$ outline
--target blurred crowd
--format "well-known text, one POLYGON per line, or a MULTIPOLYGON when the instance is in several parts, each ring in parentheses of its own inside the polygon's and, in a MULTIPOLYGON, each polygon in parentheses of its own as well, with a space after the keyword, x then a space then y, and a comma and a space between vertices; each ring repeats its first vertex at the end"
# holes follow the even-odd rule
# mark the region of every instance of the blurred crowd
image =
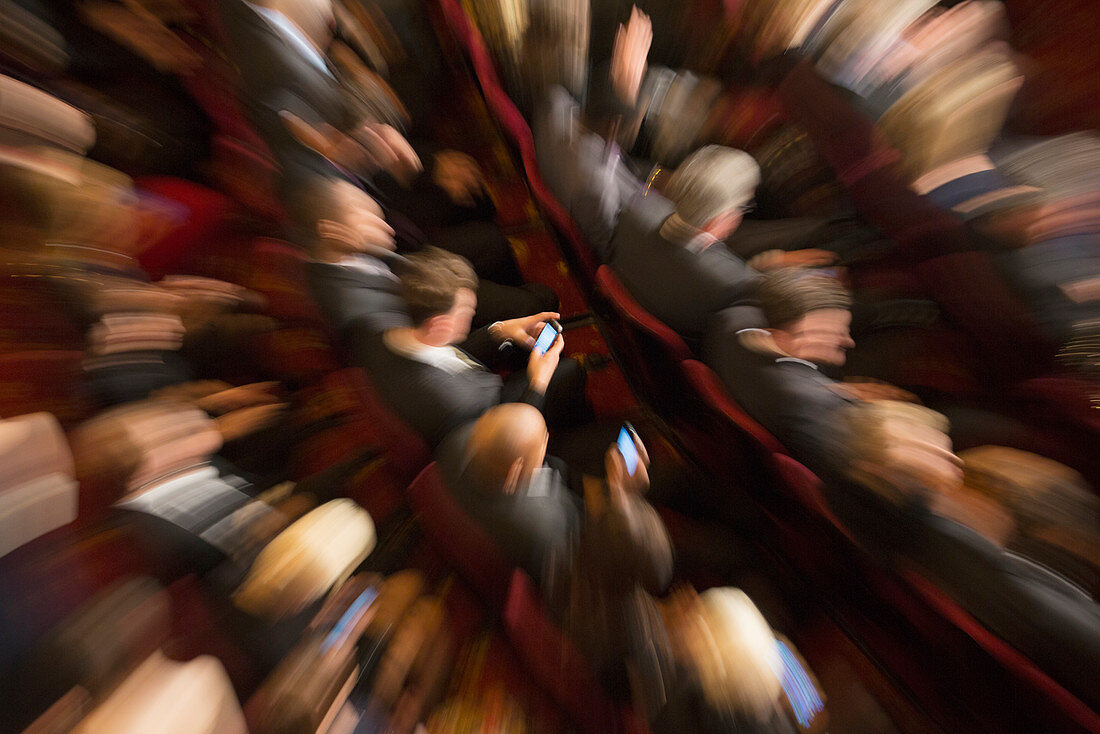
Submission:
MULTIPOLYGON (((807 664, 741 589, 677 584, 674 544, 654 503, 683 488, 633 427, 597 414, 587 384, 593 356, 566 348, 571 323, 554 288, 526 280, 481 161, 438 141, 450 73, 426 20, 434 3, 357 0, 0 0, 0 403, 0 598, 0 688, 5 730, 45 732, 470 732, 539 729, 514 700, 477 699, 463 681, 463 612, 450 573, 422 560, 411 512, 390 513, 371 485, 399 477, 400 454, 432 456, 441 489, 431 500, 461 520, 436 542, 472 563, 520 569, 536 588, 534 606, 611 701, 652 732, 823 732, 826 701, 807 664), (360 435, 304 470, 289 458, 328 428, 336 412, 310 391, 346 367, 365 380, 369 410, 360 435), (254 237, 301 271, 298 298, 328 345, 293 364, 278 348, 297 327, 264 286, 254 237), (133 537, 127 571, 76 600, 47 558, 60 547, 99 545, 133 537), (193 626, 222 629, 249 662, 184 644, 193 626), (182 589, 198 588, 208 622, 199 625, 182 589)), ((1100 453, 1096 452, 1100 396, 1100 139, 1094 130, 1043 138, 1013 128, 1014 101, 1028 73, 999 0, 752 0, 722 4, 709 41, 668 4, 606 0, 471 3, 511 97, 531 127, 539 177, 625 291, 715 373, 734 403, 819 478, 830 510, 884 566, 922 573, 978 620, 1095 710, 1100 649, 1100 453)))

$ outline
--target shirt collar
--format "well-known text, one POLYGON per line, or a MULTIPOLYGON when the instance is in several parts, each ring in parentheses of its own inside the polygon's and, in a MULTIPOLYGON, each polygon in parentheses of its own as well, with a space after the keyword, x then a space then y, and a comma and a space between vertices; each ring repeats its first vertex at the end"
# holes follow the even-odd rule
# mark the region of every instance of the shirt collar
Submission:
POLYGON ((477 362, 471 358, 465 360, 461 357, 457 348, 452 346, 437 347, 423 344, 415 339, 408 330, 389 330, 383 336, 383 344, 397 355, 416 361, 452 374, 456 374, 477 368, 477 362))
POLYGON ((802 364, 815 370, 819 369, 817 365, 807 360, 791 356, 780 349, 775 343, 770 333, 766 329, 754 328, 748 328, 737 331, 735 335, 742 346, 750 351, 773 359, 776 364, 786 362, 802 364))
POLYGON ((279 11, 254 4, 246 0, 246 4, 262 17, 282 36, 312 64, 328 76, 335 78, 324 57, 316 47, 291 20, 279 11))
POLYGON ((673 213, 665 220, 660 229, 661 236, 667 240, 674 243, 695 254, 699 254, 718 241, 716 237, 690 224, 681 218, 677 213, 673 213))
POLYGON ((369 255, 361 254, 357 254, 347 256, 335 262, 336 265, 372 275, 384 277, 392 280, 397 281, 397 277, 386 263, 380 259, 369 255))

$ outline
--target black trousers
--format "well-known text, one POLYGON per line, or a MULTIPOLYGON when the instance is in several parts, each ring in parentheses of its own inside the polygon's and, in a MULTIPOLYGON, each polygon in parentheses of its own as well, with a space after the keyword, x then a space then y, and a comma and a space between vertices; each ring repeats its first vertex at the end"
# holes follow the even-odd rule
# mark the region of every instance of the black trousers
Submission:
MULTIPOLYGON (((592 409, 587 400, 586 389, 587 376, 581 364, 572 358, 562 358, 546 390, 543 411, 547 425, 551 432, 568 429, 584 424, 592 419, 592 409)), ((502 390, 501 403, 517 402, 527 389, 528 383, 526 371, 514 373, 505 380, 502 390)))

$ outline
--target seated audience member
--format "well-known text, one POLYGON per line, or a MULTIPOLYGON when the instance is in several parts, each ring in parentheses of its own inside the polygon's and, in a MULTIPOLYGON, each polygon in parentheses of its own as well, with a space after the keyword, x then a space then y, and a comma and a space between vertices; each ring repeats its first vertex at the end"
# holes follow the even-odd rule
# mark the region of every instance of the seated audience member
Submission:
POLYGON ((587 421, 590 412, 585 395, 585 374, 579 364, 572 359, 559 360, 565 342, 560 336, 545 354, 530 352, 525 373, 515 373, 506 380, 488 370, 485 364, 499 361, 503 349, 530 350, 547 319, 558 317, 554 312, 543 312, 521 318, 496 322, 471 334, 470 328, 477 301, 478 280, 467 260, 434 247, 409 258, 401 275, 401 289, 412 324, 373 333, 367 324, 354 324, 348 340, 353 359, 368 370, 381 395, 401 417, 431 445, 435 446, 452 430, 479 417, 486 409, 503 402, 523 401, 543 409, 551 426, 571 427, 587 421))
POLYGON ((568 470, 560 460, 546 456, 549 435, 544 418, 534 406, 519 403, 507 403, 489 409, 477 420, 455 429, 440 443, 435 454, 445 483, 464 511, 490 535, 505 556, 539 582, 552 578, 559 567, 567 562, 580 527, 581 515, 579 503, 568 487, 568 470))
POLYGON ((190 379, 195 365, 219 369, 226 348, 237 348, 237 339, 271 328, 271 320, 252 314, 238 314, 233 311, 258 297, 240 286, 196 276, 169 276, 154 284, 134 259, 169 229, 173 210, 168 203, 140 194, 127 176, 114 169, 61 151, 39 151, 24 157, 22 165, 29 166, 12 184, 27 187, 17 194, 19 201, 36 200, 29 210, 44 225, 28 240, 29 231, 8 239, 10 245, 37 242, 20 264, 67 313, 75 326, 85 332, 87 355, 82 376, 91 396, 105 406, 144 398, 153 390, 190 379))
POLYGON ((1091 674, 1100 658, 1100 609, 1095 601, 1097 502, 1076 473, 1052 461, 1017 450, 990 446, 965 452, 965 475, 952 451, 944 417, 921 407, 888 401, 864 401, 841 411, 850 437, 850 470, 825 489, 836 516, 877 556, 917 568, 995 634, 1014 646, 1082 699, 1095 706, 1091 674))
POLYGON ((652 31, 647 17, 635 8, 627 27, 620 25, 609 72, 594 72, 588 84, 587 103, 582 110, 565 78, 540 79, 542 69, 535 67, 530 85, 536 92, 532 129, 540 173, 551 192, 572 217, 601 260, 610 259, 610 244, 622 205, 642 190, 642 183, 633 171, 629 157, 623 154, 633 147, 642 118, 639 112, 638 95, 645 69, 652 31))
POLYGON ((665 197, 651 191, 633 201, 622 210, 617 231, 611 243, 611 266, 635 299, 651 313, 687 339, 701 336, 707 318, 725 308, 751 302, 760 274, 719 243, 736 229, 759 181, 759 169, 747 153, 710 145, 694 153, 671 175, 665 197))
POLYGON ((665 592, 673 574, 673 547, 660 515, 642 498, 649 488, 649 458, 643 443, 637 438, 633 439, 638 458, 632 474, 617 444, 610 447, 605 455, 606 480, 584 477, 584 515, 570 563, 559 570, 547 591, 553 609, 561 609, 562 626, 580 648, 613 694, 632 698, 651 721, 667 698, 667 687, 675 672, 669 641, 653 596, 665 592))
POLYGON ((820 366, 841 366, 845 360, 845 351, 854 345, 849 333, 850 295, 834 277, 812 271, 780 270, 767 275, 759 290, 760 308, 742 307, 724 310, 709 323, 703 346, 703 360, 717 373, 738 405, 779 439, 797 459, 817 473, 834 469, 837 457, 844 455, 846 440, 836 412, 852 402, 853 397, 837 390, 837 382, 820 371, 820 366))
MULTIPOLYGON (((781 675, 784 666, 775 634, 749 597, 737 588, 713 588, 700 595, 688 586, 675 591, 660 608, 676 662, 676 675, 671 685, 667 702, 651 727, 658 734, 689 731, 704 734, 723 732, 756 732, 771 734, 788 734, 799 730, 783 703, 785 694, 781 675)), ((814 722, 823 715, 825 701, 811 677, 808 688, 800 692, 812 701, 808 714, 812 714, 814 722)))
MULTIPOLYGON (((353 322, 364 320, 370 330, 382 330, 410 325, 400 290, 399 278, 391 267, 401 258, 395 255, 395 232, 386 221, 381 208, 365 191, 339 178, 314 177, 305 181, 297 188, 291 213, 298 226, 296 237, 309 251, 312 261, 305 268, 312 294, 329 323, 342 335, 353 322)), ((478 279, 478 308, 473 321, 478 326, 555 307, 557 299, 549 289, 534 286, 514 287, 478 279)))
POLYGON ((984 446, 961 451, 966 488, 1005 508, 1013 521, 1012 532, 1003 545, 1008 551, 1035 561, 1081 586, 1095 599, 1100 598, 1100 503, 1080 475, 1067 467, 1042 456, 1006 447, 984 446))
POLYGON ((531 405, 507 404, 490 409, 477 421, 454 431, 440 446, 436 454, 444 480, 459 504, 492 538, 505 556, 537 580, 562 624, 613 692, 627 699, 633 693, 652 716, 665 699, 664 685, 672 673, 671 655, 653 595, 663 592, 671 580, 673 562, 672 545, 660 517, 641 497, 648 488, 648 455, 640 441, 635 441, 639 457, 634 474, 629 474, 617 444, 610 447, 605 455, 606 482, 589 476, 570 478, 570 469, 559 459, 545 455, 549 437, 544 418, 531 405), (583 484, 584 510, 567 484, 571 478, 575 485, 583 484))
POLYGON ((550 87, 538 108, 532 125, 539 171, 550 191, 570 215, 601 261, 611 259, 611 243, 622 207, 635 196, 642 192, 643 184, 634 174, 611 136, 607 124, 617 112, 611 104, 606 110, 591 98, 581 120, 580 106, 563 87, 550 87))
MULTIPOLYGON (((485 192, 484 180, 473 159, 463 153, 421 145, 416 150, 398 129, 384 120, 403 117, 399 104, 386 83, 353 59, 354 53, 334 40, 335 10, 332 0, 304 3, 270 0, 254 3, 232 0, 217 4, 229 51, 241 74, 239 91, 245 111, 283 170, 280 189, 284 199, 291 195, 298 180, 309 175, 343 176, 351 180, 361 177, 385 206, 398 210, 422 227, 438 227, 475 219, 490 219, 495 211, 485 192)), ((492 226, 475 224, 448 234, 434 233, 441 246, 453 240, 458 252, 480 266, 476 252, 489 248, 494 258, 502 247, 508 256, 506 239, 492 226)), ((477 268, 480 275, 499 278, 501 274, 477 268)), ((355 22, 345 13, 342 19, 355 22)))

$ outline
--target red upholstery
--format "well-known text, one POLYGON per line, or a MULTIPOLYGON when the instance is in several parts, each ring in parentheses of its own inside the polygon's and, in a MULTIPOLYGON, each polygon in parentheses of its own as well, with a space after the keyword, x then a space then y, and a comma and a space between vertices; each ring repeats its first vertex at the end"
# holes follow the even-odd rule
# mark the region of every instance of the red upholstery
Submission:
POLYGON ((86 337, 61 304, 55 292, 40 278, 7 277, 1 276, 3 284, 0 288, 0 354, 25 351, 84 350, 86 337))
POLYGON ((429 541, 438 547, 464 578, 468 580, 492 610, 501 610, 504 606, 514 565, 505 559, 486 532, 465 514, 444 485, 435 463, 427 466, 408 488, 408 497, 426 531, 429 541))
POLYGON ((317 307, 309 296, 305 273, 306 255, 301 249, 283 241, 269 238, 259 238, 252 244, 250 260, 254 269, 254 275, 247 284, 249 288, 265 296, 268 302, 264 313, 287 323, 324 328, 325 322, 317 307))
MULTIPOLYGON (((973 639, 1005 668, 1032 688, 1037 690, 1071 721, 1062 724, 1068 726, 1074 724, 1080 727, 1080 731, 1100 733, 1100 715, 1059 685, 1027 658, 987 629, 933 584, 918 573, 904 569, 901 574, 917 595, 956 627, 973 639)), ((1052 722, 1051 730, 1069 731, 1052 722)))
POLYGON ((340 365, 330 347, 325 334, 319 330, 308 328, 286 328, 259 335, 256 339, 263 363, 267 371, 278 379, 287 379, 303 381, 314 381, 327 373, 339 369, 340 365))
POLYGON ((716 374, 704 364, 696 360, 688 360, 681 363, 681 367, 689 383, 693 386, 705 403, 750 437, 759 449, 769 454, 787 454, 786 449, 771 434, 733 402, 716 374))
POLYGON ((522 115, 502 88, 490 54, 479 31, 470 21, 458 0, 438 0, 445 22, 469 56, 475 75, 480 83, 487 106, 508 137, 518 147, 529 184, 536 201, 555 227, 565 238, 577 259, 582 271, 581 275, 591 281, 595 274, 597 263, 592 252, 569 215, 550 193, 543 183, 537 167, 532 133, 522 115))
POLYGON ((396 474, 402 488, 413 481, 431 461, 431 454, 428 445, 384 403, 362 369, 350 368, 327 375, 322 381, 322 385, 327 386, 339 384, 346 385, 355 399, 357 408, 365 419, 370 422, 370 435, 378 438, 387 451, 391 468, 396 474))
POLYGON ((286 214, 276 195, 277 166, 265 148, 257 148, 233 137, 218 134, 212 137, 212 175, 223 189, 250 210, 276 224, 286 221, 286 214))
POLYGON ((49 351, 31 351, 0 355, 0 417, 7 418, 42 411, 54 413, 63 426, 68 427, 88 416, 91 411, 80 390, 84 352, 53 350, 49 351))
POLYGON ((607 265, 602 265, 598 270, 596 276, 598 286, 603 294, 615 307, 620 314, 636 327, 644 331, 660 342, 672 360, 678 362, 693 359, 693 354, 680 336, 637 303, 607 265))
POLYGON ((583 656, 557 626, 548 618, 541 598, 533 583, 522 570, 517 569, 512 576, 503 617, 506 632, 517 652, 535 678, 565 709, 582 731, 597 734, 619 731, 645 731, 644 725, 631 716, 623 717, 608 697, 583 656))
POLYGON ((138 259, 142 269, 155 280, 169 273, 185 271, 188 258, 225 231, 236 209, 234 202, 225 195, 186 180, 167 177, 149 177, 136 180, 135 184, 138 189, 177 204, 182 218, 158 241, 141 253, 138 259))

